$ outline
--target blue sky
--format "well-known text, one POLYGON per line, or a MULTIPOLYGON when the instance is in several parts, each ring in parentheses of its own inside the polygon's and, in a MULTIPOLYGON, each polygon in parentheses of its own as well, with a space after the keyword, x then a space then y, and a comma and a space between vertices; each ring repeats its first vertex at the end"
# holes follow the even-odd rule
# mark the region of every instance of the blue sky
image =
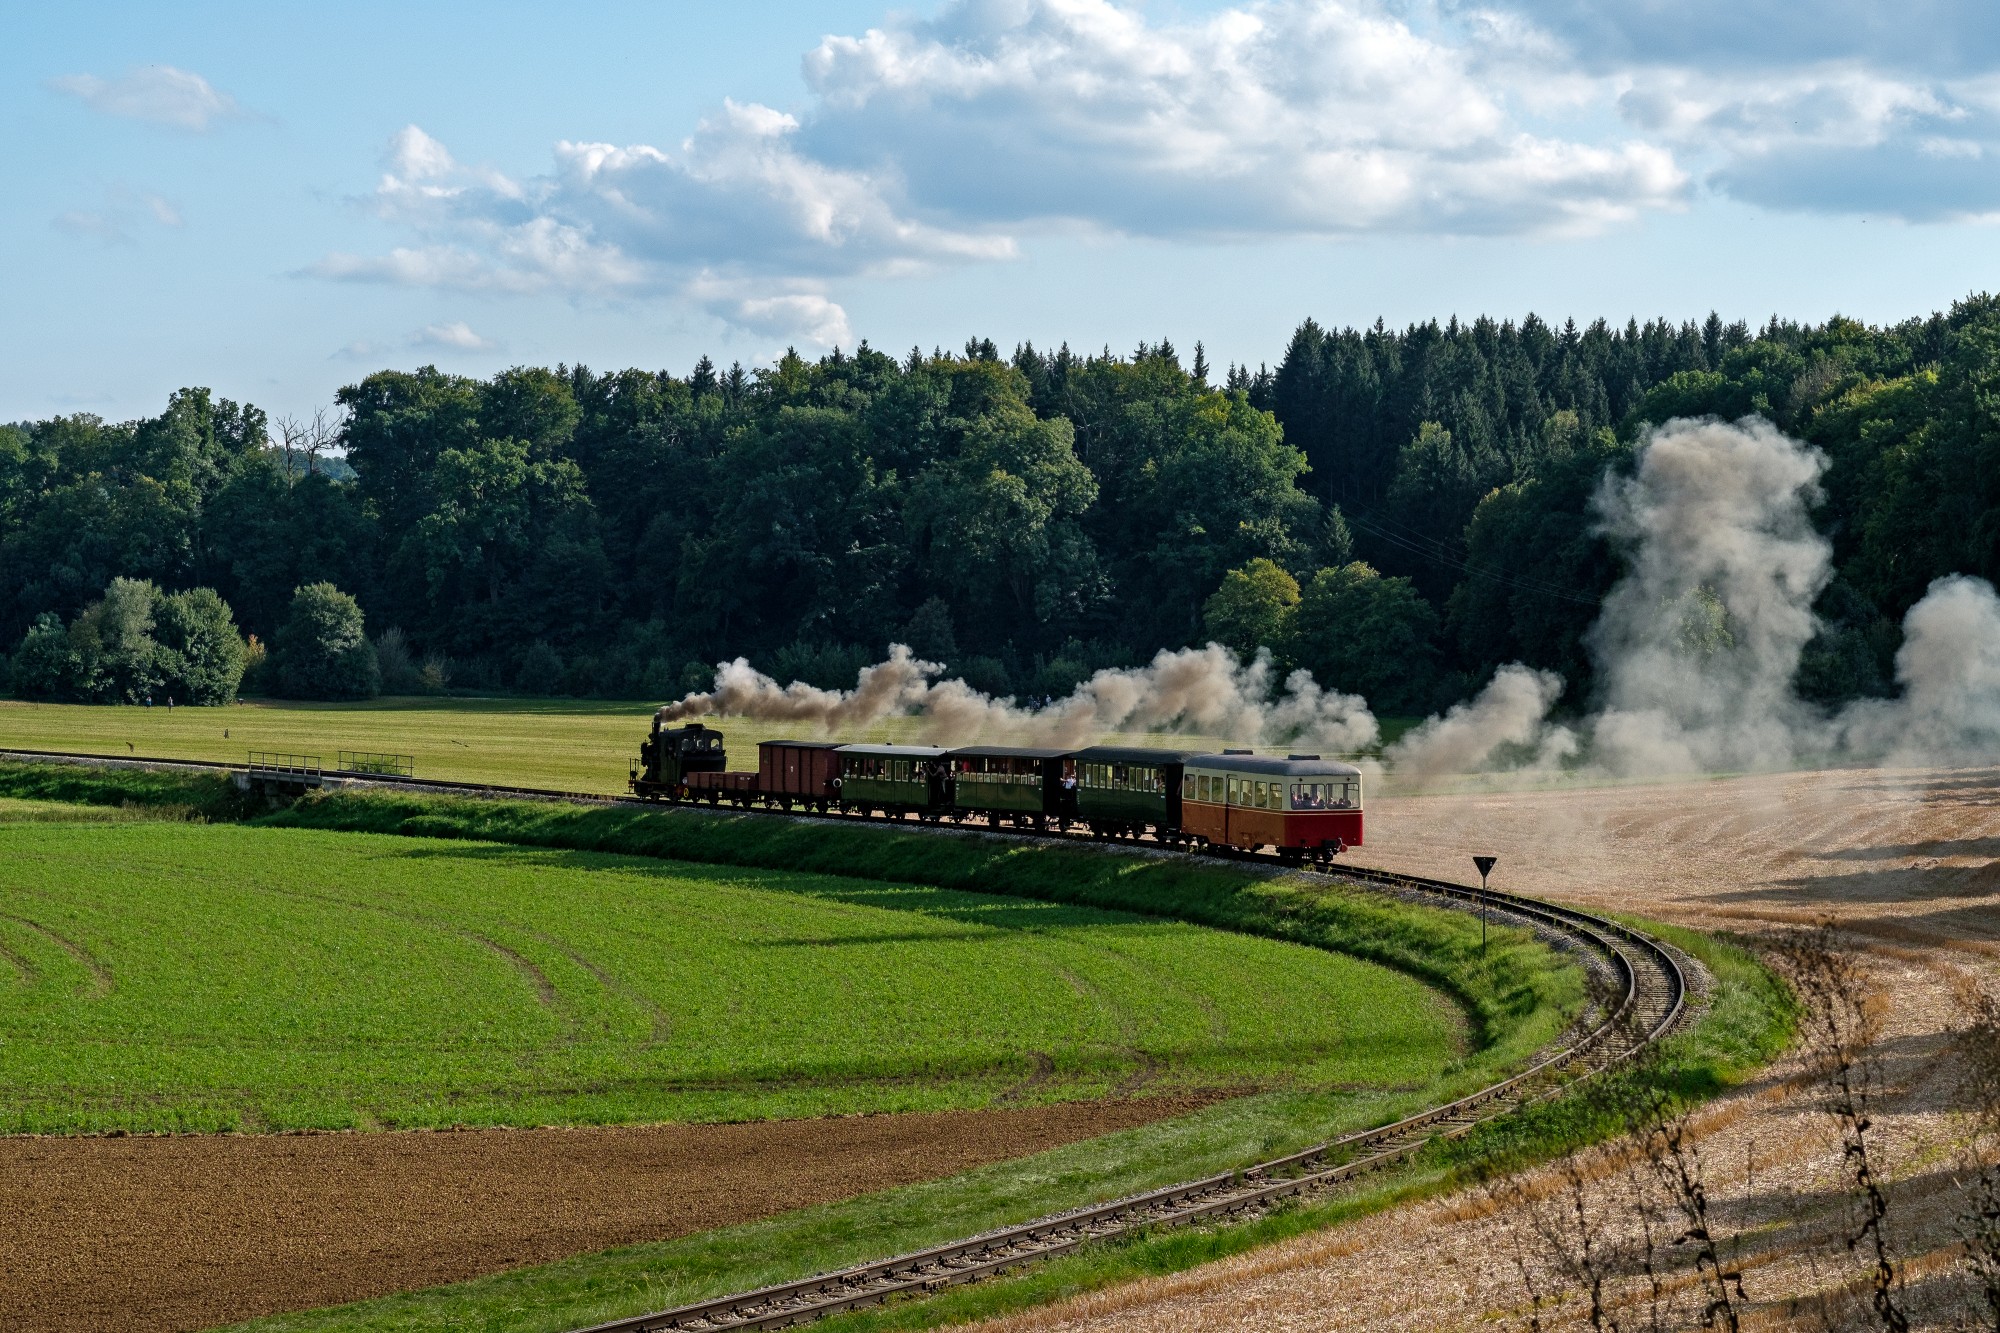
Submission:
POLYGON ((1206 341, 1212 362, 1274 360, 1301 317, 1337 324, 1535 311, 1547 317, 1901 318, 1996 285, 2000 208, 2000 17, 1970 0, 1719 0, 1151 3, 1105 0, 957 0, 898 8, 838 3, 323 6, 75 4, 16 14, 0 56, 6 291, 0 421, 86 410, 116 419, 156 411, 172 388, 199 383, 281 413, 305 413, 372 368, 432 363, 468 373, 557 360, 685 371, 701 353, 756 365, 792 345, 957 346, 969 335, 1127 349, 1140 340, 1206 341))

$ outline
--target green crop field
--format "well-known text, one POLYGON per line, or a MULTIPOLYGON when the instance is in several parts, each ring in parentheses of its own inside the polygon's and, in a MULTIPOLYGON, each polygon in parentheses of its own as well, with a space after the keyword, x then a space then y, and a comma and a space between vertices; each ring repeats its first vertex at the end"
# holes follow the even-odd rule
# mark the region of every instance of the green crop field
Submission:
MULTIPOLYGON (((511 699, 441 699, 397 697, 353 704, 246 703, 215 708, 66 705, 0 701, 0 747, 241 762, 251 750, 316 754, 331 771, 340 750, 390 752, 415 756, 417 775, 443 779, 610 793, 624 791, 630 761, 650 726, 653 704, 511 699)), ((754 738, 748 737, 747 761, 754 767, 754 738)))
MULTIPOLYGON (((362 703, 330 704, 254 701, 214 708, 63 705, 0 700, 0 747, 241 762, 251 750, 317 754, 330 771, 341 749, 413 755, 418 776, 595 793, 625 792, 629 766, 650 726, 656 703, 496 698, 391 697, 362 703)), ((816 730, 729 718, 706 720, 724 731, 733 769, 755 769, 757 742, 776 738, 827 739, 816 730)), ((892 719, 834 739, 909 742, 925 740, 917 719, 892 719)), ((1106 737, 1108 743, 1185 745, 1200 748, 1238 742, 1219 737, 1133 735, 1106 737)), ((1385 723, 1385 735, 1402 730, 1407 722, 1385 723)))
POLYGON ((176 822, 49 822, 51 802, 7 801, 0 822, 0 1131, 546 1123, 728 1118, 984 1105, 999 1097, 1085 1097, 1123 1086, 1413 1086, 1431 1081, 1460 1055, 1465 1035, 1458 1009, 1410 977, 1324 950, 1092 908, 870 880, 437 839, 176 822))

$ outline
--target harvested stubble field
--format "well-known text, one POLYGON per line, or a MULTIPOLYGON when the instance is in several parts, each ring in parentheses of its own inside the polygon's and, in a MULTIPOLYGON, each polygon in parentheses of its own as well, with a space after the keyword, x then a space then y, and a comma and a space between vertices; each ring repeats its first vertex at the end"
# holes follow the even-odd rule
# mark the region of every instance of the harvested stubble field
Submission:
POLYGON ((1423 1084, 1459 1052, 1462 1025, 1449 1003, 1410 978, 1322 950, 1090 908, 847 878, 650 861, 585 852, 296 829, 127 822, 111 824, 18 823, 0 830, 0 965, 13 973, 0 997, 0 1127, 9 1132, 205 1130, 713 1121, 980 1106, 1005 1099, 1047 1101, 1157 1088, 1423 1084))

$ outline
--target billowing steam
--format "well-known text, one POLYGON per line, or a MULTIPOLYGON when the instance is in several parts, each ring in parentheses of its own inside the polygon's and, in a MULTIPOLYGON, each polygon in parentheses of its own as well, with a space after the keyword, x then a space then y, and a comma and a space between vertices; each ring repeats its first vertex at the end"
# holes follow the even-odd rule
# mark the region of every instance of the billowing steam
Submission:
POLYGON ((1577 736, 1568 728, 1546 724, 1547 714, 1564 687, 1560 676, 1514 663, 1501 668, 1478 696, 1420 724, 1387 749, 1385 756, 1396 776, 1416 779, 1477 772, 1494 767, 1554 770, 1577 753, 1577 736))
POLYGON ((1903 692, 1896 701, 1862 701, 1845 710, 1839 718, 1842 748, 1850 753, 1900 764, 1991 758, 2000 750, 2000 599, 1987 581, 1958 574, 1936 580, 1904 619, 1904 642, 1896 657, 1896 675, 1903 692))
POLYGON ((1653 432, 1642 445, 1635 476, 1605 479, 1596 501, 1603 529, 1629 552, 1630 570, 1608 595, 1587 640, 1599 670, 1604 707, 1590 722, 1591 757, 1618 774, 1784 767, 1812 740, 1814 721, 1791 690, 1800 655, 1818 627, 1811 606, 1832 577, 1831 549, 1809 520, 1827 460, 1761 420, 1737 424, 1678 420, 1653 432))
POLYGON ((1833 714, 1800 700, 1792 687, 1803 650, 1820 627, 1811 607, 1832 577, 1831 545, 1810 524, 1826 458, 1760 419, 1736 423, 1678 420, 1652 431, 1641 445, 1632 477, 1607 476, 1594 502, 1602 529, 1629 552, 1629 571, 1612 590, 1586 640, 1598 669, 1600 698, 1573 730, 1546 720, 1556 689, 1531 694, 1518 664, 1504 668, 1481 696, 1418 728, 1388 754, 1400 776, 1548 768, 1563 761, 1621 776, 1778 769, 1805 761, 1922 763, 1991 754, 2000 737, 2000 599, 1985 581, 1956 575, 1936 582, 1905 619, 1905 642, 1895 661, 1900 697, 1859 702, 1833 714))
POLYGON ((816 726, 829 732, 864 727, 883 718, 914 712, 930 694, 930 678, 943 670, 939 664, 918 660, 905 645, 896 644, 886 661, 863 669, 853 691, 830 691, 797 681, 784 686, 750 666, 745 658, 719 664, 711 690, 693 693, 658 710, 657 717, 662 724, 710 714, 727 715, 816 726))
POLYGON ((1190 731, 1280 744, 1303 740, 1342 752, 1369 747, 1380 737, 1376 721, 1360 697, 1322 689, 1305 670, 1291 672, 1274 699, 1275 669, 1267 652, 1246 663, 1219 643, 1201 648, 1162 651, 1144 668, 1099 670, 1070 695, 1041 709, 980 693, 960 679, 934 680, 945 668, 916 658, 905 645, 893 645, 888 660, 862 671, 852 691, 825 690, 798 682, 783 686, 740 659, 719 666, 713 689, 691 694, 658 712, 663 724, 705 714, 726 714, 815 726, 829 733, 854 730, 891 717, 914 716, 924 739, 937 744, 967 744, 982 740, 1078 747, 1111 732, 1190 731))
MULTIPOLYGON (((1384 753, 1394 777, 1411 780, 1461 773, 1577 770, 1632 776, 1782 768, 1804 761, 1912 763, 1991 755, 2000 747, 2000 599, 1985 581, 1958 575, 1939 580, 1907 615, 1897 665, 1898 699, 1862 701, 1833 714, 1798 699, 1792 685, 1803 651, 1820 627, 1811 607, 1832 576, 1831 548, 1810 522, 1826 458, 1759 419, 1670 421, 1641 440, 1632 476, 1607 475, 1593 503, 1601 529, 1628 553, 1629 570, 1607 597, 1586 641, 1597 668, 1599 696, 1570 726, 1549 721, 1563 684, 1557 676, 1516 663, 1503 667, 1476 697, 1418 725, 1384 753)), ((1144 668, 1099 671, 1067 697, 1040 709, 983 694, 899 645, 844 692, 777 682, 739 660, 719 666, 714 686, 660 710, 664 722, 715 712, 849 733, 890 717, 916 717, 925 740, 948 745, 993 740, 1078 747, 1111 732, 1189 732, 1274 745, 1303 742, 1340 753, 1372 747, 1380 730, 1362 698, 1323 687, 1303 670, 1279 682, 1268 651, 1247 662, 1213 642, 1205 647, 1161 652, 1144 668)))

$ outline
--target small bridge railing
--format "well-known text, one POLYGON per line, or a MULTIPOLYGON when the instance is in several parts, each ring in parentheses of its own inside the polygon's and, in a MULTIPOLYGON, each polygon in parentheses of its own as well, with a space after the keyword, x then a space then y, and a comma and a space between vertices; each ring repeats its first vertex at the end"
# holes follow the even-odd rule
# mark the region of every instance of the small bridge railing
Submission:
POLYGON ((321 757, 317 755, 256 751, 249 751, 247 768, 252 777, 317 785, 322 779, 321 757))
POLYGON ((414 777, 414 755, 372 752, 340 751, 337 758, 339 772, 369 775, 414 777))

